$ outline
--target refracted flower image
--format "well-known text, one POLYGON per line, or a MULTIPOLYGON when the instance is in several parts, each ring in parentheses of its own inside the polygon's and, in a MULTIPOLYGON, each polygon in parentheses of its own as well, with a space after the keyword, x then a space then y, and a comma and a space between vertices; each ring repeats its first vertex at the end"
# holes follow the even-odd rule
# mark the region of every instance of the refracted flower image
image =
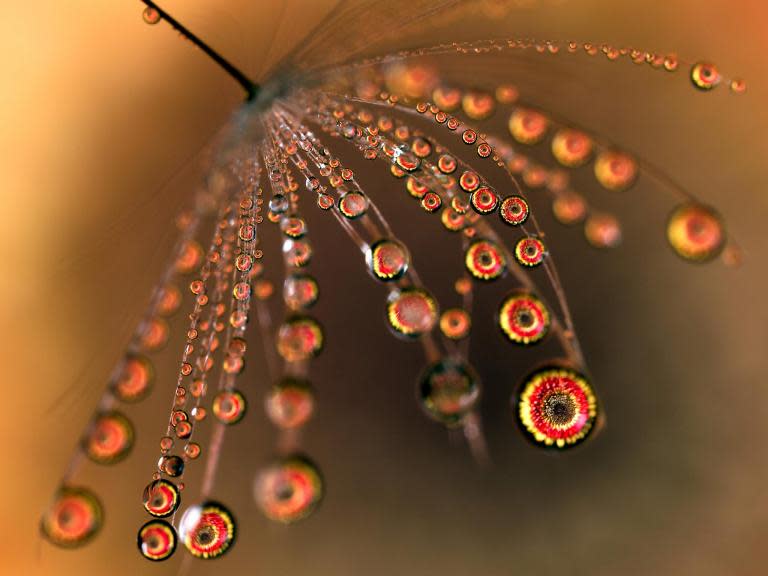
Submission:
POLYGON ((3 302, 6 407, 0 426, 9 456, 2 476, 8 532, 1 562, 8 574, 358 574, 534 575, 763 574, 762 542, 768 535, 768 459, 761 457, 768 315, 765 302, 768 201, 763 159, 768 154, 764 30, 768 9, 759 2, 650 2, 641 6, 602 0, 123 0, 9 6, 1 25, 7 73, 3 115, 3 302))

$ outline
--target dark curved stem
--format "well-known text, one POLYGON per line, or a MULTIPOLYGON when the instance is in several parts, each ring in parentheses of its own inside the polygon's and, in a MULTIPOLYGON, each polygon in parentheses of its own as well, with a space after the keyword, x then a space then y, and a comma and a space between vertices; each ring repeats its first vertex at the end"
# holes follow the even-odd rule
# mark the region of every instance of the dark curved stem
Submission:
POLYGON ((153 0, 140 0, 148 7, 157 11, 161 19, 166 21, 185 38, 199 48, 209 57, 239 83, 246 93, 248 101, 254 100, 259 91, 259 85, 250 80, 245 74, 219 54, 174 18, 160 7, 153 0))

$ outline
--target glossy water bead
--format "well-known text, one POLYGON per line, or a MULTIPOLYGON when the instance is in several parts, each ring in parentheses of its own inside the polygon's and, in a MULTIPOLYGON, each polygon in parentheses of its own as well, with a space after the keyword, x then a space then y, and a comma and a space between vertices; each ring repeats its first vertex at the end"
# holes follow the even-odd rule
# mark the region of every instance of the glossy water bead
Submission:
POLYGON ((159 479, 148 484, 143 493, 143 502, 145 510, 151 515, 159 518, 163 518, 172 515, 178 508, 181 499, 178 487, 172 482, 163 479, 159 479))
POLYGON ((418 288, 408 288, 401 291, 393 292, 388 301, 387 308, 387 318, 390 326, 399 334, 410 337, 416 337, 431 331, 437 322, 438 314, 438 307, 435 298, 425 290, 418 288))
POLYGON ((137 540, 139 551, 146 559, 153 561, 162 561, 171 557, 176 549, 178 538, 175 530, 172 525, 163 520, 150 520, 143 525, 138 531, 137 540))
POLYGON ((192 506, 185 511, 179 524, 179 538, 189 552, 194 556, 201 559, 213 559, 225 554, 231 547, 234 542, 236 534, 236 523, 230 511, 219 502, 208 501, 198 505, 192 506))
POLYGON ((547 308, 539 298, 527 292, 514 292, 506 297, 499 308, 498 319, 502 332, 511 341, 518 344, 533 344, 543 339, 549 330, 550 322, 550 314, 547 308))
POLYGON ((369 270, 375 279, 385 282, 396 280, 402 277, 407 270, 409 262, 409 255, 407 249, 399 242, 387 239, 382 239, 371 245, 366 252, 366 259, 369 270))
POLYGON ((324 490, 322 478, 318 469, 310 460, 303 456, 290 456, 275 462, 260 473, 256 480, 255 487, 255 493, 256 501, 265 516, 271 520, 288 524, 293 523, 310 515, 322 500, 324 490))
POLYGON ((507 264, 504 253, 496 243, 489 240, 482 239, 472 242, 467 249, 465 256, 465 265, 467 270, 474 278, 485 281, 494 280, 500 277, 505 273, 507 264))
POLYGON ((536 371, 526 379, 519 393, 514 399, 515 410, 521 425, 532 441, 542 446, 560 449, 571 447, 583 442, 594 429, 598 412, 597 402, 594 392, 585 377, 568 368, 552 367, 536 371))
POLYGON ((103 520, 103 508, 95 494, 86 488, 69 486, 63 486, 56 493, 52 503, 43 517, 41 524, 41 532, 50 542, 59 546, 69 548, 81 546, 86 543, 100 531, 103 520))
POLYGON ((523 266, 528 267, 534 267, 540 265, 543 261, 546 254, 546 249, 543 242, 539 239, 534 237, 528 237, 520 239, 516 244, 514 253, 517 262, 523 266))

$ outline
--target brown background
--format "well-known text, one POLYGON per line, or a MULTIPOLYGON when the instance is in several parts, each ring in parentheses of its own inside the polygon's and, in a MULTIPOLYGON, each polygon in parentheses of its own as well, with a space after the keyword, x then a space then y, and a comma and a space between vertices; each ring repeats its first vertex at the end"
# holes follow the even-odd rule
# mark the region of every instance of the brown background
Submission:
MULTIPOLYGON (((229 435, 216 494, 235 509, 241 524, 240 540, 229 556, 213 564, 195 563, 192 573, 365 574, 626 574, 763 575, 768 521, 765 381, 768 334, 766 243, 766 30, 768 11, 762 1, 629 2, 523 2, 503 20, 487 19, 479 9, 459 22, 438 15, 429 26, 371 46, 372 53, 460 38, 514 36, 605 41, 711 59, 750 83, 747 95, 697 94, 684 78, 628 64, 555 57, 517 68, 514 60, 443 61, 468 84, 483 86, 506 79, 517 83, 527 97, 638 150, 724 213, 746 253, 743 268, 686 266, 666 250, 660 229, 671 200, 645 180, 621 198, 595 192, 595 200, 615 207, 627 225, 624 247, 605 255, 588 249, 577 231, 556 228, 545 218, 590 365, 609 415, 609 426, 599 438, 577 453, 553 457, 528 447, 509 419, 508 395, 538 354, 511 352, 497 333, 491 318, 503 285, 481 290, 471 357, 486 383, 483 410, 494 465, 486 471, 475 466, 463 445, 423 418, 413 399, 413 383, 423 363, 418 348, 388 336, 382 320, 383 290, 367 278, 358 254, 328 218, 306 205, 317 254, 313 267, 324 291, 316 312, 328 330, 328 348, 314 366, 319 408, 306 440, 307 451, 321 464, 328 483, 328 496, 317 516, 294 528, 274 527, 258 516, 250 495, 253 473, 269 456, 274 435, 261 416, 258 397, 268 381, 255 358, 245 375, 254 407, 248 420, 229 435)), ((109 521, 95 544, 77 553, 55 550, 37 538, 37 519, 161 268, 173 237, 171 219, 193 193, 200 175, 190 168, 172 178, 240 102, 238 87, 165 26, 145 26, 139 2, 51 1, 6 3, 0 17, 0 215, 0 341, 3 361, 2 464, 0 571, 4 574, 174 574, 180 560, 151 566, 136 554, 133 534, 143 518, 137 496, 151 474, 179 339, 160 358, 160 388, 149 402, 133 411, 140 443, 128 462, 115 469, 84 468, 82 478, 104 495, 109 521)), ((333 2, 168 0, 167 8, 254 76, 301 40, 333 2)), ((445 303, 451 299, 448 284, 458 271, 457 247, 404 198, 383 169, 365 168, 359 178, 413 249, 416 266, 445 303)), ((378 23, 375 8, 332 40, 367 34, 378 23)), ((267 230, 267 260, 277 264, 274 230, 267 230)))

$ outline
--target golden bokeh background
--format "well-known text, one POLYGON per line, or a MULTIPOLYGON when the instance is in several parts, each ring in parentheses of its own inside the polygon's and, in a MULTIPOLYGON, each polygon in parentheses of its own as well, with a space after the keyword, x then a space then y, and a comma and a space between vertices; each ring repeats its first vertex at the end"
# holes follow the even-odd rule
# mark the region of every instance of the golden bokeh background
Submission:
MULTIPOLYGON (((493 302, 480 303, 472 358, 487 382, 484 403, 494 468, 479 470, 466 451, 418 414, 411 387, 420 367, 419 352, 389 337, 381 322, 381 293, 361 272, 360 258, 336 229, 313 213, 309 220, 319 252, 315 268, 325 295, 319 310, 330 339, 327 355, 317 361, 320 412, 309 433, 308 446, 329 480, 329 496, 318 516, 295 528, 275 528, 259 518, 250 496, 251 477, 270 452, 272 433, 262 421, 232 433, 218 490, 242 520, 241 540, 230 555, 213 564, 195 564, 191 573, 356 575, 403 574, 644 574, 764 575, 763 543, 768 535, 768 461, 765 451, 768 308, 766 304, 768 195, 766 191, 768 5, 759 0, 653 0, 639 4, 604 0, 516 1, 505 15, 467 0, 461 19, 437 13, 422 25, 393 30, 367 50, 376 54, 448 40, 504 36, 616 43, 714 60, 724 72, 746 78, 748 93, 735 97, 723 86, 711 94, 696 94, 685 78, 621 62, 556 57, 522 69, 502 57, 477 66, 464 60, 452 69, 470 86, 512 80, 531 99, 638 151, 723 212, 746 254, 742 268, 686 266, 668 253, 660 231, 669 200, 644 182, 614 204, 627 223, 626 246, 607 254, 590 251, 576 233, 550 230, 583 342, 609 413, 609 428, 588 449, 553 459, 526 446, 508 418, 507 395, 531 361, 500 344, 491 321, 493 302)), ((0 317, 4 405, 0 425, 2 443, 0 573, 33 575, 108 574, 175 574, 179 560, 149 566, 135 552, 134 533, 142 518, 138 496, 148 477, 166 405, 161 389, 136 416, 141 441, 128 463, 111 470, 85 469, 85 478, 104 495, 108 517, 104 533, 81 552, 59 551, 40 541, 36 528, 39 518, 111 368, 128 338, 173 241, 173 217, 195 192, 201 177, 191 161, 242 100, 238 86, 167 27, 144 25, 139 1, 42 0, 7 4, 0 19, 0 267, 0 317)), ((304 39, 337 3, 325 0, 169 0, 161 5, 256 78, 304 39)), ((377 4, 329 37, 329 54, 353 37, 377 33, 377 4)), ((424 222, 385 198, 394 222, 424 222)), ((413 230, 403 236, 439 253, 442 246, 413 230)), ((371 172, 371 195, 386 194, 386 175, 371 172)), ((381 1, 381 10, 408 12, 413 3, 381 1)), ((441 270, 422 255, 426 279, 440 279, 441 270)), ((173 373, 174 353, 165 354, 159 380, 173 373)))

